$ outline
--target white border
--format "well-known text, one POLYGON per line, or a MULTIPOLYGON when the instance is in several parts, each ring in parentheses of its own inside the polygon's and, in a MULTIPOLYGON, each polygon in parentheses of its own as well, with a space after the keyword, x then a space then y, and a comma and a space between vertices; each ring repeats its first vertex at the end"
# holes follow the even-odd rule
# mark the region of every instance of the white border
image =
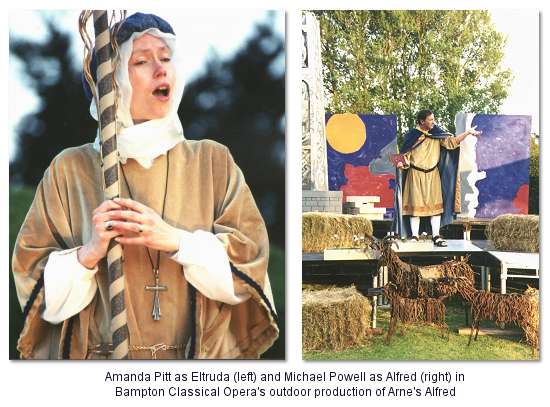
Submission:
MULTIPOLYGON (((548 30, 545 26, 549 6, 540 1, 525 0, 520 3, 507 1, 447 1, 435 0, 413 1, 379 0, 363 1, 288 0, 256 2, 236 0, 230 3, 204 0, 199 4, 201 8, 231 7, 242 8, 274 8, 287 10, 287 218, 287 247, 286 254, 287 308, 287 362, 212 362, 187 364, 178 362, 128 363, 122 365, 115 363, 58 362, 32 363, 8 361, 8 337, 6 327, 0 345, 4 352, 1 387, 5 392, 4 403, 15 401, 24 405, 39 402, 60 405, 112 405, 111 385, 104 383, 103 379, 107 369, 119 371, 160 370, 178 372, 193 370, 217 371, 228 370, 254 370, 258 372, 286 370, 321 372, 330 370, 371 372, 393 370, 407 371, 446 370, 457 370, 466 374, 466 384, 459 387, 459 396, 453 399, 399 399, 395 400, 369 399, 351 399, 346 402, 359 405, 371 403, 396 405, 405 402, 415 405, 437 404, 462 405, 469 402, 473 405, 517 405, 545 400, 547 392, 548 370, 546 321, 542 321, 542 361, 535 362, 302 362, 301 357, 300 287, 301 283, 301 224, 300 137, 301 128, 300 109, 300 9, 363 8, 379 9, 416 8, 451 8, 470 9, 515 8, 519 7, 541 9, 541 51, 548 43, 548 30)), ((137 1, 114 2, 98 1, 91 5, 77 4, 73 1, 40 2, 32 1, 18 1, 17 8, 101 8, 105 7, 150 8, 151 2, 137 1)), ((292 399, 251 399, 225 400, 223 405, 279 405, 292 399)), ((5 60, 1 67, 3 81, 7 79, 8 34, 7 23, 8 13, 3 13, 4 24, 2 50, 5 60)), ((220 403, 219 398, 200 402, 177 397, 161 403, 198 405, 220 403)), ((2 326, 7 327, 8 303, 7 277, 3 277, 4 309, 2 326)), ((541 182, 541 211, 544 215, 548 210, 547 187, 541 182)), ((8 158, 4 155, 5 171, 2 179, 4 191, 8 190, 8 158)), ((333 405, 345 399, 317 399, 315 403, 321 405, 333 405)), ((545 132, 543 117, 548 117, 547 104, 541 104, 541 134, 545 132)), ((547 224, 543 215, 541 225, 543 249, 546 241, 547 224)), ((173 8, 175 4, 171 1, 159 1, 154 7, 173 8)), ((6 229, 3 242, 5 256, 3 262, 7 264, 8 233, 6 229)), ((541 74, 548 65, 548 52, 542 52, 541 74)), ((7 106, 9 102, 5 96, 1 101, 4 114, 4 123, 7 123, 7 106)), ((548 94, 548 82, 542 78, 542 101, 548 94)), ((542 290, 542 318, 546 316, 546 295, 542 290)), ((4 202, 4 225, 7 230, 8 198, 4 202)), ((546 180, 546 166, 541 159, 541 179, 546 180)), ((541 157, 548 157, 546 143, 541 143, 541 157)), ((139 400, 131 400, 132 405, 144 403, 139 400)), ((543 269, 547 257, 542 255, 543 269)))

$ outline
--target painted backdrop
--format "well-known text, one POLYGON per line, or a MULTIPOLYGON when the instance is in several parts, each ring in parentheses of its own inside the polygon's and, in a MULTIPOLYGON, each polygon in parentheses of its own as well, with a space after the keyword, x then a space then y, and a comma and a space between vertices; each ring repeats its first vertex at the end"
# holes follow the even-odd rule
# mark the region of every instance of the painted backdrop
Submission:
POLYGON ((397 128, 395 115, 370 115, 346 113, 344 114, 327 114, 325 119, 327 140, 327 158, 329 185, 329 191, 343 191, 343 202, 346 202, 346 196, 380 196, 380 202, 375 206, 388 208, 385 217, 393 217, 393 197, 395 181, 395 170, 388 160, 389 153, 396 153, 396 134, 397 128))
POLYGON ((512 115, 458 114, 456 118, 457 134, 472 126, 477 126, 477 130, 481 130, 482 134, 479 138, 469 137, 461 144, 460 166, 462 207, 463 215, 480 218, 493 218, 499 215, 508 213, 515 214, 528 214, 529 171, 531 116, 512 115))

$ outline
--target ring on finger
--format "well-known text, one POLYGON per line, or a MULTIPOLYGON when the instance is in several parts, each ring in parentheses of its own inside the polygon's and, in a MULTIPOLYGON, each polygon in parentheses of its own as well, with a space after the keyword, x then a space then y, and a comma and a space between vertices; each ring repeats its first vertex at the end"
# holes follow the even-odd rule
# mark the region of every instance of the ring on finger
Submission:
POLYGON ((105 230, 107 231, 111 231, 113 229, 113 225, 112 221, 109 221, 105 222, 105 230))
POLYGON ((144 229, 143 225, 140 224, 139 227, 139 233, 143 233, 144 229))

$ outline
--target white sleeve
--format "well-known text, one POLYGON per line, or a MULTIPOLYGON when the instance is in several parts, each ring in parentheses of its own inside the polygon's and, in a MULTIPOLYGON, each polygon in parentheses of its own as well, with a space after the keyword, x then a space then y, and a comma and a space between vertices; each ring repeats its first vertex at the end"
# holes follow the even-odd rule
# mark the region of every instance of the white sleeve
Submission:
POLYGON ((52 252, 49 257, 44 270, 45 308, 42 314, 43 319, 53 324, 57 324, 78 313, 90 303, 94 296, 97 289, 97 284, 94 276, 98 269, 88 269, 79 263, 77 256, 78 247, 72 249, 52 252))
POLYGON ((172 257, 173 260, 183 265, 184 274, 188 282, 204 295, 211 299, 233 305, 243 302, 250 297, 250 293, 236 293, 234 288, 232 274, 228 256, 225 248, 222 242, 212 233, 200 230, 194 232, 182 231, 179 249, 172 257))

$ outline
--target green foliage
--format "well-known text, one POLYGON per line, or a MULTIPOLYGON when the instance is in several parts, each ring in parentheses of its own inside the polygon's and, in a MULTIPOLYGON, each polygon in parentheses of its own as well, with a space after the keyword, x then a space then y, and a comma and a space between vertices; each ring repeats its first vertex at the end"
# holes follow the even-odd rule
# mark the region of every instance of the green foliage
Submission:
POLYGON ((285 330, 286 332, 285 322, 285 251, 274 245, 270 245, 270 257, 269 261, 268 272, 272 289, 273 297, 278 318, 278 322, 280 331, 279 337, 272 347, 267 352, 262 355, 262 359, 284 359, 285 355, 285 330))
POLYGON ((457 303, 447 304, 447 321, 450 331, 448 340, 441 329, 426 325, 405 325, 399 324, 396 333, 388 346, 384 344, 385 335, 389 322, 389 310, 379 310, 378 317, 379 326, 384 329, 384 335, 372 337, 370 343, 365 346, 340 352, 314 352, 304 353, 303 358, 309 360, 536 360, 540 356, 533 353, 529 346, 519 342, 519 337, 509 338, 504 338, 489 336, 479 336, 477 341, 473 342, 471 346, 467 346, 468 336, 460 336, 456 333, 458 328, 465 326, 464 308, 457 303), (400 336, 400 330, 404 325, 404 333, 400 336))
POLYGON ((17 153, 10 165, 10 181, 26 185, 37 185, 51 160, 63 149, 93 141, 95 135, 96 123, 88 114, 89 104, 83 94, 80 70, 75 67, 74 58, 71 52, 71 34, 62 31, 54 18, 48 17, 45 21, 47 33, 44 39, 40 42, 24 37, 10 36, 10 58, 17 58, 21 63, 24 80, 40 100, 39 109, 28 114, 21 119, 17 127, 17 153))
POLYGON ((539 177, 539 156, 540 152, 539 145, 539 137, 535 135, 535 136, 531 137, 530 148, 530 168, 529 173, 531 177, 539 177))
POLYGON ((9 305, 10 309, 9 328, 9 353, 10 359, 14 359, 18 358, 18 354, 16 350, 16 342, 23 325, 22 312, 16 295, 14 282, 11 273, 11 259, 16 238, 20 228, 25 218, 27 212, 34 197, 35 189, 26 187, 20 188, 10 187, 9 194, 9 267, 10 272, 9 285, 9 305))
POLYGON ((419 110, 428 108, 434 111, 439 124, 450 131, 455 132, 454 119, 456 112, 497 113, 500 105, 506 97, 512 78, 511 72, 499 67, 504 54, 505 36, 495 31, 488 11, 372 10, 368 11, 320 11, 314 12, 320 20, 324 82, 329 102, 328 110, 337 113, 345 112, 362 113, 397 114, 398 133, 414 126, 415 113, 419 110))
POLYGON ((529 207, 528 212, 531 214, 539 214, 539 145, 540 137, 535 134, 531 139, 530 159, 529 182, 529 207))
POLYGON ((213 56, 208 62, 205 72, 187 85, 179 110, 185 136, 189 139, 213 139, 227 146, 244 174, 268 228, 270 241, 284 247, 285 185, 285 132, 284 125, 285 103, 285 74, 281 60, 284 56, 284 41, 274 29, 273 22, 270 17, 256 26, 253 33, 235 54, 223 61, 213 56))

